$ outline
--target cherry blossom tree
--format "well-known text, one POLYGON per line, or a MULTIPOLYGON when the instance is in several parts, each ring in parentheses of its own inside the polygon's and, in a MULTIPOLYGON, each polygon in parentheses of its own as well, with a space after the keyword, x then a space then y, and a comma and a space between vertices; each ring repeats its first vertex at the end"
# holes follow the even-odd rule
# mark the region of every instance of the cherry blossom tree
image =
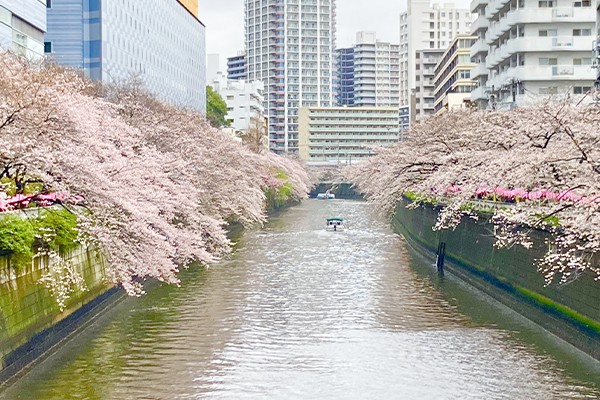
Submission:
POLYGON ((77 214, 80 232, 79 242, 99 249, 107 260, 109 279, 134 295, 143 293, 141 282, 148 277, 178 285, 177 271, 193 262, 210 263, 218 260, 231 249, 224 227, 229 222, 238 221, 246 226, 266 221, 266 190, 289 184, 293 187, 290 200, 306 198, 313 181, 304 166, 296 160, 271 154, 256 154, 209 124, 203 115, 193 111, 175 108, 149 95, 135 82, 116 88, 94 83, 81 77, 78 71, 66 70, 54 65, 32 65, 9 54, 1 54, 0 60, 0 169, 8 177, 18 176, 21 181, 30 180, 39 183, 40 194, 61 193, 61 203, 77 214), (287 182, 277 179, 277 169, 285 171, 287 182))
POLYGON ((600 279, 597 255, 600 249, 600 110, 596 105, 573 100, 559 102, 542 102, 531 107, 505 112, 478 112, 470 110, 444 113, 414 125, 406 141, 393 148, 378 148, 378 155, 348 172, 351 178, 368 197, 390 212, 404 194, 416 200, 413 207, 430 200, 443 204, 435 229, 454 229, 466 214, 476 218, 477 199, 500 199, 507 202, 496 209, 491 220, 497 227, 497 247, 508 247, 516 245, 532 246, 531 234, 535 229, 551 232, 546 255, 539 262, 539 269, 544 273, 548 284, 556 279, 565 284, 590 269, 600 279))

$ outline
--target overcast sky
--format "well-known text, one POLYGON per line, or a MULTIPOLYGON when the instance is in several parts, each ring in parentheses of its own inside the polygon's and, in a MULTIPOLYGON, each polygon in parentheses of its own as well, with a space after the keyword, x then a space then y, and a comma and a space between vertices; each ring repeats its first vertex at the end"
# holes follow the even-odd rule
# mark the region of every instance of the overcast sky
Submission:
MULTIPOLYGON (((399 43, 399 14, 406 9, 406 0, 337 0, 337 27, 338 47, 347 47, 353 45, 357 31, 377 31, 377 37, 382 40, 395 43, 399 43)), ((220 53, 221 65, 225 65, 226 58, 244 49, 244 0, 200 0, 200 18, 207 27, 207 54, 220 53)), ((468 0, 457 0, 456 5, 468 7, 468 0)))

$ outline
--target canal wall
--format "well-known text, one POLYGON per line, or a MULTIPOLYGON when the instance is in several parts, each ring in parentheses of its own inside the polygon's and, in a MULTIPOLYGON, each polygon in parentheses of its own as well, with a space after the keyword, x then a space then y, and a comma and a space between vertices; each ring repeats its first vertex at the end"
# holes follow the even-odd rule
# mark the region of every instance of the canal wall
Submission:
POLYGON ((61 311, 59 305, 48 289, 39 283, 41 276, 54 271, 55 266, 48 257, 36 257, 30 265, 17 272, 9 266, 9 261, 5 256, 0 259, 0 383, 5 382, 70 334, 87 318, 91 317, 107 303, 109 299, 120 292, 105 282, 105 264, 101 255, 96 250, 79 247, 64 255, 63 259, 69 261, 84 280, 87 290, 74 292, 65 304, 65 308, 61 311))
POLYGON ((404 236, 410 244, 432 257, 436 254, 439 242, 446 242, 446 260, 445 269, 513 309, 554 334, 600 361, 600 282, 595 282, 593 274, 585 274, 578 279, 565 285, 555 284, 546 287, 543 274, 537 271, 535 263, 545 252, 548 246, 543 243, 547 233, 539 231, 533 234, 534 246, 531 250, 518 246, 508 249, 498 249, 494 247, 493 225, 489 221, 491 215, 482 215, 478 222, 466 216, 455 231, 434 232, 432 228, 435 223, 439 209, 432 206, 422 206, 415 209, 407 209, 408 200, 398 203, 392 222, 396 231, 404 236))
POLYGON ((310 194, 310 197, 316 198, 319 193, 324 193, 329 189, 331 193, 335 194, 336 198, 343 199, 362 199, 363 195, 355 190, 352 183, 341 183, 321 182, 316 186, 310 194))

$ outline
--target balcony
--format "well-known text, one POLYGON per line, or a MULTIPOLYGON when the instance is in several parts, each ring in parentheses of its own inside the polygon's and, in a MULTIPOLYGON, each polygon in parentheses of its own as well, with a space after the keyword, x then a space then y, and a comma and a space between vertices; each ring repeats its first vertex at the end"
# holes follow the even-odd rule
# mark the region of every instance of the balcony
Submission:
POLYGON ((550 82, 555 81, 586 81, 593 82, 596 78, 596 72, 591 65, 573 66, 574 65, 541 66, 533 65, 531 66, 524 66, 509 68, 504 72, 492 79, 488 80, 487 84, 488 88, 492 86, 499 87, 514 78, 524 81, 546 81, 550 82))
POLYGON ((487 76, 488 74, 489 73, 485 63, 484 62, 476 65, 471 71, 471 79, 475 79, 481 76, 487 76))
POLYGON ((510 40, 505 44, 493 52, 489 53, 486 59, 486 66, 489 70, 508 58, 513 54, 531 52, 542 53, 544 52, 553 53, 565 51, 574 52, 589 52, 591 48, 591 37, 587 36, 561 36, 557 37, 522 37, 510 40))
POLYGON ((485 53, 487 54, 489 50, 489 45, 486 44, 484 40, 481 39, 476 41, 474 45, 471 47, 470 52, 471 57, 473 57, 478 54, 481 53, 485 53))
POLYGON ((489 27, 489 21, 485 16, 481 15, 479 15, 477 19, 472 23, 471 28, 471 34, 476 36, 476 32, 480 30, 487 30, 489 27))
POLYGON ((471 92, 471 99, 472 101, 483 100, 487 100, 487 95, 485 92, 485 87, 482 86, 475 89, 471 92))

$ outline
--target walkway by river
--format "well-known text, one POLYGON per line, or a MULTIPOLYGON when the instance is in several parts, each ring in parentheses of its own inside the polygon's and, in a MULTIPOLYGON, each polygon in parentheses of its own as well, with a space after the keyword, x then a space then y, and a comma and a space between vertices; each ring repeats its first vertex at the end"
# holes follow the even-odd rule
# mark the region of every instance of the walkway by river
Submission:
POLYGON ((587 359, 540 329, 450 277, 440 278, 428 264, 407 248, 401 238, 392 233, 386 221, 371 214, 372 206, 362 202, 309 200, 276 216, 265 229, 246 232, 229 258, 207 270, 198 267, 184 273, 182 288, 160 286, 143 298, 125 300, 69 344, 33 370, 0 396, 7 399, 454 399, 571 399, 600 397, 600 371, 597 363, 587 359), (351 228, 344 232, 327 232, 323 229, 326 217, 343 216, 351 228))

